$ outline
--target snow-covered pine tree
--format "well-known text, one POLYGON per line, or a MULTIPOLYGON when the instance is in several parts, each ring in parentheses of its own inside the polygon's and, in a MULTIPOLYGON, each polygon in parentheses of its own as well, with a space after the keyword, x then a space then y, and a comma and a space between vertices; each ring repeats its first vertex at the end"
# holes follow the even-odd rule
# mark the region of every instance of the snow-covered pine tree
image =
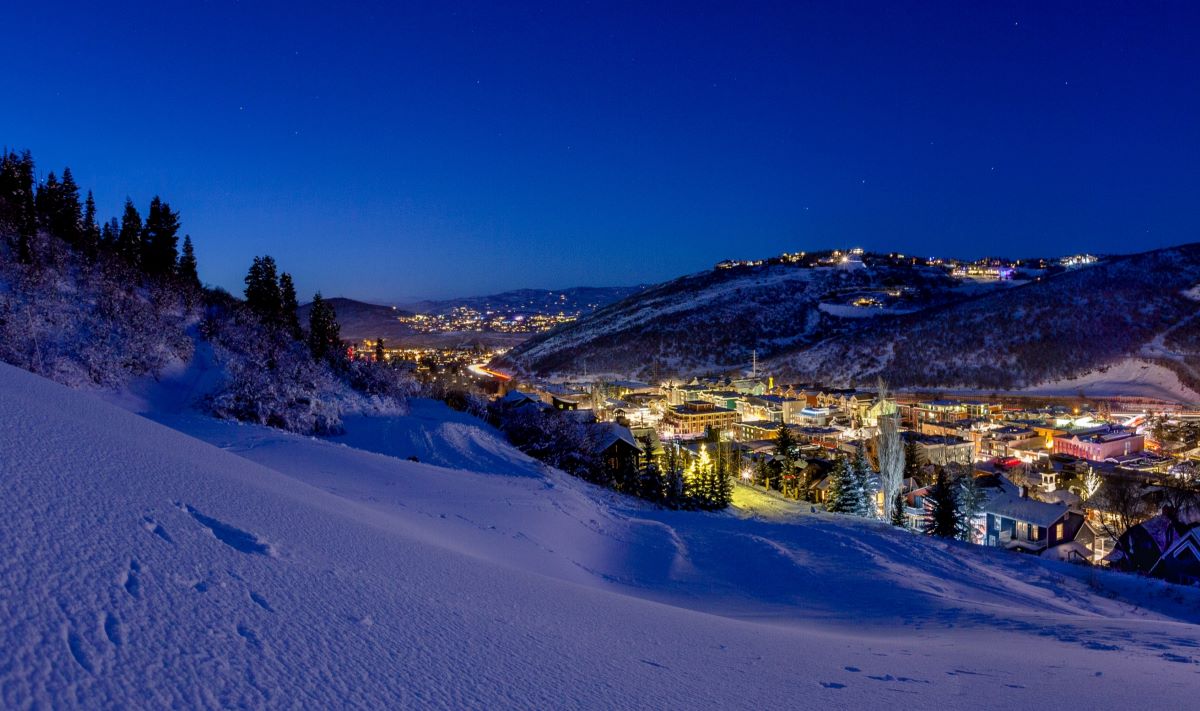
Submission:
POLYGON ((937 472, 934 485, 930 487, 929 492, 925 498, 930 508, 924 528, 925 534, 948 538, 954 538, 958 535, 959 527, 959 518, 955 487, 948 479, 944 468, 940 468, 937 472))
POLYGON ((860 445, 853 464, 853 484, 855 505, 851 512, 862 517, 873 518, 877 516, 876 495, 878 488, 878 476, 872 469, 868 460, 860 445))
POLYGON ((831 512, 840 513, 851 513, 858 507, 855 498, 854 473, 849 463, 845 457, 838 457, 829 475, 830 480, 827 492, 826 509, 831 512))
POLYGON ((985 494, 979 486, 973 471, 969 469, 958 478, 958 531, 960 539, 969 542, 974 542, 974 519, 981 511, 985 501, 985 494))

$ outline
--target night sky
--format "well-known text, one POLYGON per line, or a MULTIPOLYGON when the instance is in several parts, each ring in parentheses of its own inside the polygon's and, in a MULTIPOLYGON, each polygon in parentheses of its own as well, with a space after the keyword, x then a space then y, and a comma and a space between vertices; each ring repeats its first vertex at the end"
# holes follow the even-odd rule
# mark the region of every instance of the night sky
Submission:
POLYGON ((727 3, 573 3, 560 0, 539 6, 505 2, 351 3, 337 10, 292 2, 5 3, 0 48, 0 143, 32 150, 42 175, 69 163, 80 185, 94 188, 103 216, 116 215, 127 194, 143 209, 156 192, 173 203, 196 242, 202 278, 236 291, 253 255, 269 253, 297 277, 300 290, 384 300, 476 294, 511 288, 630 284, 662 280, 708 267, 718 260, 842 246, 956 256, 1138 251, 1200 238, 1200 3, 1031 2, 727 3))

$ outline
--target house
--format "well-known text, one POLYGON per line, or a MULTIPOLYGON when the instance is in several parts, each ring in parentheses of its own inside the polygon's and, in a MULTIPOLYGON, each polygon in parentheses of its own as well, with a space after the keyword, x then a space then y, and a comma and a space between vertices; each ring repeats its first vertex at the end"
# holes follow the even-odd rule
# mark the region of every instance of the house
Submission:
POLYGON ((1174 583, 1193 585, 1200 583, 1200 526, 1193 526, 1177 539, 1160 557, 1149 572, 1150 576, 1161 578, 1174 583))
POLYGON ((504 410, 515 411, 527 408, 540 409, 547 407, 537 395, 532 394, 518 390, 512 390, 497 401, 504 410))
POLYGON ((562 411, 572 411, 591 408, 591 399, 589 395, 583 394, 557 394, 552 396, 551 401, 553 408, 562 411))
POLYGON ((1200 525, 1200 516, 1195 509, 1188 509, 1179 514, 1171 506, 1163 507, 1162 513, 1131 527, 1118 538, 1111 553, 1103 559, 1113 567, 1120 570, 1150 574, 1155 570, 1160 577, 1174 576, 1181 578, 1188 576, 1196 547, 1196 530, 1200 525), (1161 560, 1169 554, 1171 559, 1165 562, 1161 560), (1181 544, 1184 539, 1191 540, 1181 544))
POLYGON ((1083 524, 1083 516, 1072 512, 1064 505, 1047 503, 1029 499, 1024 489, 1014 492, 1008 487, 988 498, 981 511, 985 518, 984 545, 1040 554, 1050 548, 1072 541, 1083 524))
POLYGON ((601 427, 600 435, 596 442, 594 452, 599 455, 606 469, 613 473, 632 470, 638 468, 639 458, 643 453, 643 447, 632 433, 629 428, 615 423, 604 423, 601 427))

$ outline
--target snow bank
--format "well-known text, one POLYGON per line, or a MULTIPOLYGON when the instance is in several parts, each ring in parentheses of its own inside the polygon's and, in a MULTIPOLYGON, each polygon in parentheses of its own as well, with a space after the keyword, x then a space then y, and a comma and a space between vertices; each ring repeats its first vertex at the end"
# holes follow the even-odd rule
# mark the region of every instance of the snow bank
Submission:
MULTIPOLYGON (((671 708, 858 707, 920 695, 923 704, 993 708, 1067 703, 1112 707, 1144 705, 1148 697, 1182 707, 1194 691, 1200 592, 1140 579, 920 538, 879 525, 805 513, 807 508, 740 489, 734 516, 658 511, 553 472, 507 476, 414 463, 332 442, 178 413, 157 414, 191 436, 4 365, 0 370, 0 541, 0 705, 199 707, 671 708)), ((429 431, 435 449, 441 424, 470 439, 470 424, 417 408, 423 418, 406 432, 429 431)), ((389 443, 364 431, 361 443, 389 443)))
POLYGON ((1103 397, 1109 396, 1141 397, 1180 403, 1200 403, 1200 395, 1183 384, 1175 373, 1160 365, 1140 359, 1125 359, 1106 369, 1090 372, 1078 377, 1049 382, 1021 390, 1018 392, 1041 395, 1072 396, 1079 395, 1103 397))

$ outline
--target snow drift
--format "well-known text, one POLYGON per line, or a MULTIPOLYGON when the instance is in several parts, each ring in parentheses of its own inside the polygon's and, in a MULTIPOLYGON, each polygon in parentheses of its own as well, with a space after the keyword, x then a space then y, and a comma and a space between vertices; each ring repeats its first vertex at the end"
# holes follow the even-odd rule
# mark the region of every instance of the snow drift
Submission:
MULTIPOLYGON (((518 453, 495 473, 445 468, 268 429, 171 412, 159 418, 190 435, 7 366, 0 366, 0 705, 7 707, 212 707, 665 708, 859 707, 884 701, 987 708, 1073 703, 1099 708, 1142 706, 1152 699, 1177 708, 1194 696, 1200 646, 1198 590, 929 540, 868 522, 846 521, 743 489, 735 515, 658 511, 549 471, 524 467, 518 453)), ((454 464, 476 464, 498 454, 493 434, 462 419, 450 428, 427 406, 427 443, 454 464)), ((359 447, 390 442, 362 432, 359 447)))

